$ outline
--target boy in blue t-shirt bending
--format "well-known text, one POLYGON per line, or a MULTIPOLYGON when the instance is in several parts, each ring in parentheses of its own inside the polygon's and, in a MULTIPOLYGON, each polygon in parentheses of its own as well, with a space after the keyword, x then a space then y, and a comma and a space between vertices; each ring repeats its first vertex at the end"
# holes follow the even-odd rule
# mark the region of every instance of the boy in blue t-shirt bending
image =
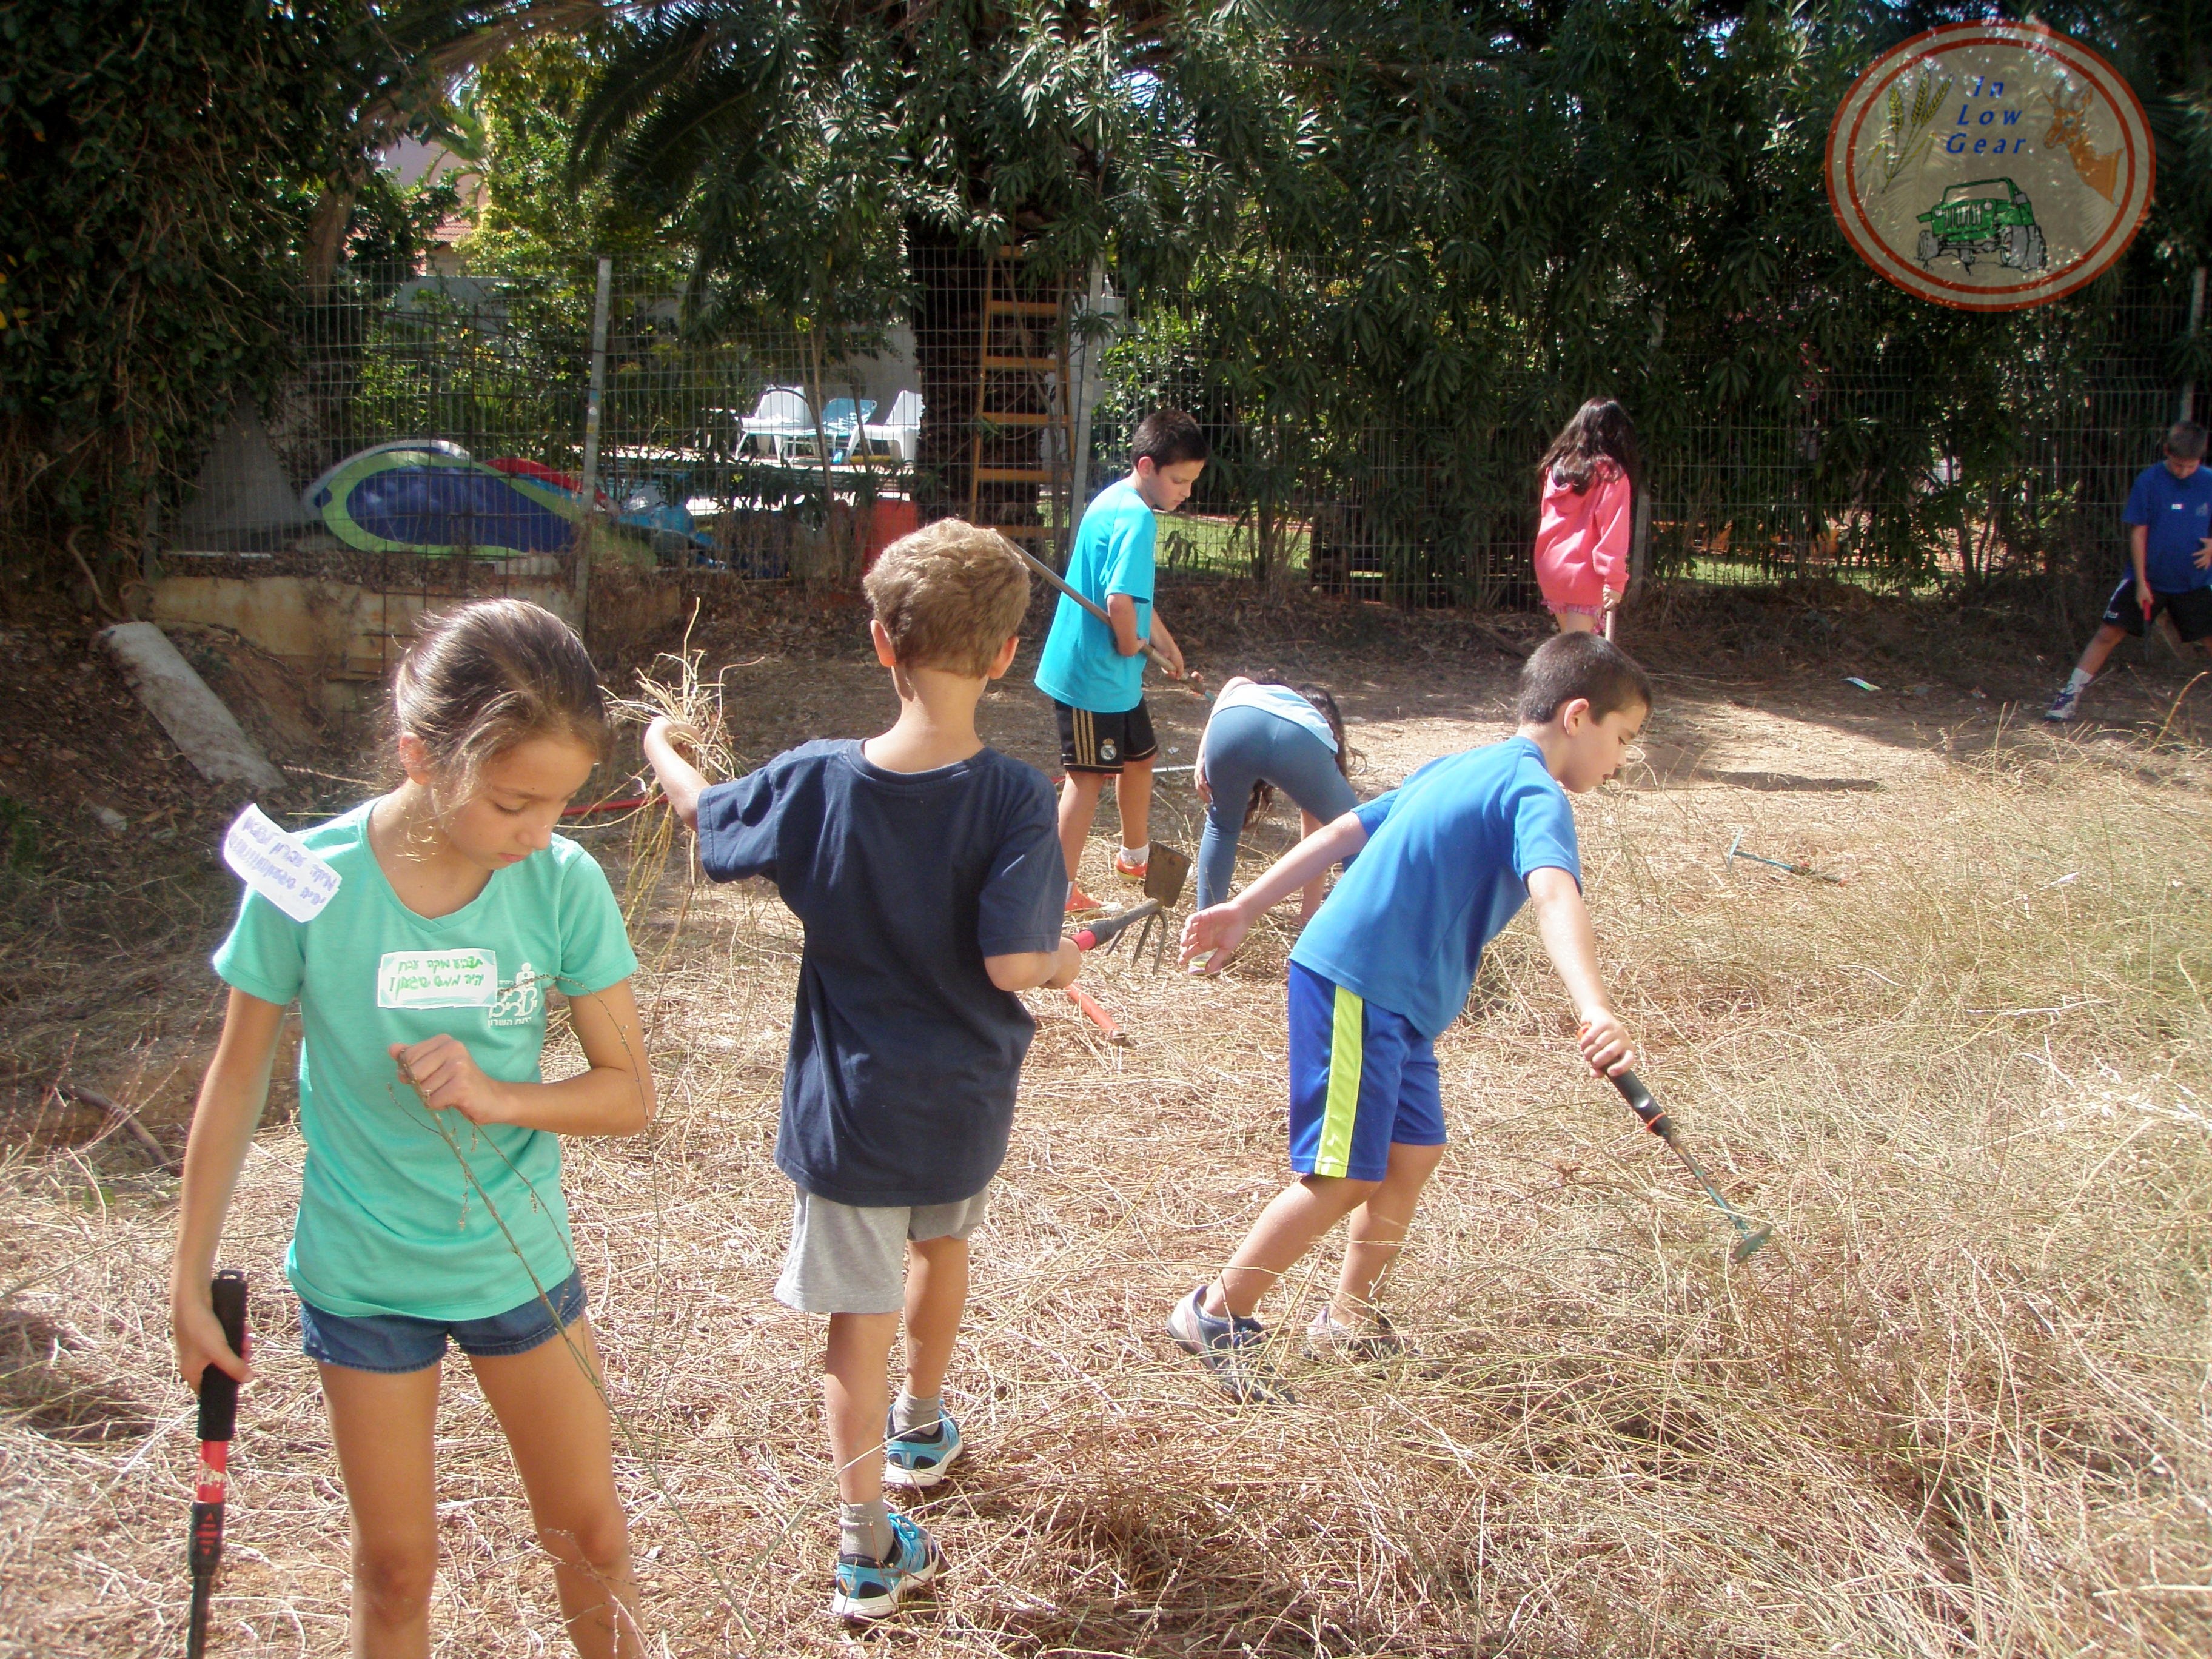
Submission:
POLYGON ((1517 736, 1424 765, 1401 786, 1310 834, 1234 901, 1194 914, 1183 930, 1182 960, 1210 953, 1206 971, 1224 966, 1258 915, 1340 860, 1348 867, 1291 951, 1288 997, 1291 1164, 1301 1177, 1270 1202, 1218 1278, 1180 1302, 1167 1322, 1170 1335, 1207 1364, 1235 1399, 1288 1403, 1289 1397, 1259 1353, 1265 1334, 1252 1314, 1262 1297, 1337 1221, 1350 1217, 1349 1240, 1334 1300, 1315 1316, 1307 1346, 1322 1358, 1383 1358, 1401 1346, 1376 1299, 1445 1142, 1434 1041, 1463 1011, 1484 949, 1528 900, 1536 906, 1541 940, 1581 1015, 1580 1052, 1600 1075, 1618 1073, 1634 1059, 1626 1034, 1605 999, 1589 918, 1581 895, 1576 831, 1565 792, 1583 793, 1611 776, 1649 714, 1652 691, 1641 668, 1599 634, 1558 635, 1531 655, 1520 678, 1517 736))
POLYGON ((2058 723, 2074 719, 2081 695, 2098 674, 2123 636, 2142 637, 2161 608, 2171 616, 2181 641, 2212 647, 2212 470, 2203 465, 2207 447, 2207 431, 2192 422, 2174 423, 2165 437, 2163 462, 2147 468, 2136 477, 2121 516, 2128 530, 2130 566, 2108 602, 2100 628, 2044 718, 2058 723))
POLYGON ((654 720, 644 747, 672 807, 697 831, 702 866, 718 881, 767 875, 805 930, 775 1158, 798 1188, 792 1243, 775 1295, 791 1307, 830 1316, 824 1381, 827 1424, 842 1507, 832 1611, 845 1617, 882 1617, 942 1567, 938 1547, 915 1522, 887 1510, 883 1484, 933 1487, 962 1449, 958 1428, 939 1399, 966 1296, 969 1234, 985 1218, 988 1188, 1006 1152, 1019 1070, 1035 1028, 1017 993, 1073 982, 1081 957, 1060 933, 1065 886, 1048 783, 1038 771, 982 744, 974 715, 985 686, 1010 668, 1030 593, 1026 567, 1003 538, 957 520, 941 520, 894 543, 866 577, 875 650, 901 700, 897 723, 876 738, 808 742, 743 778, 710 787, 673 747, 683 729, 654 720), (889 1401, 885 1364, 904 1312, 905 1389, 889 1401))
POLYGON ((1113 867, 1128 880, 1144 880, 1149 864, 1149 810, 1157 744, 1143 693, 1144 648, 1147 640, 1183 673, 1180 648, 1153 609, 1157 513, 1175 511, 1187 499, 1207 459, 1208 447, 1194 420, 1182 410, 1164 408, 1147 415, 1135 429, 1132 474, 1100 492, 1082 516, 1065 574, 1068 585, 1108 612, 1110 628, 1063 593, 1040 657, 1034 683, 1054 702, 1066 781, 1059 804, 1058 822, 1067 876, 1067 910, 1098 908, 1076 885, 1081 854, 1105 784, 1115 779, 1122 841, 1113 867))

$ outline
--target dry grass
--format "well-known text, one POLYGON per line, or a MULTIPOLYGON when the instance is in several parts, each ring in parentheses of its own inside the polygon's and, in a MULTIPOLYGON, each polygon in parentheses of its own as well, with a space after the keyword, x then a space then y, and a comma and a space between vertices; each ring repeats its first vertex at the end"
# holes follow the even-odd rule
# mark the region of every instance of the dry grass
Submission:
MULTIPOLYGON (((1302 1407, 1283 1413, 1228 1407, 1158 1333, 1166 1307, 1218 1262, 1282 1176, 1281 932, 1218 981, 1105 963, 1090 983, 1133 1038, 1111 1049, 1060 1000, 1036 999, 1041 1027, 950 1393, 975 1452, 925 1511, 955 1565, 940 1600, 876 1639, 912 1654, 2166 1655, 2212 1650, 2212 1445, 2205 1414, 2212 1099, 2204 1044, 2212 818, 2158 756, 2017 736, 1965 748, 1749 712, 1676 684, 1641 775, 1579 804, 1590 892, 1622 1010, 1647 1043, 1644 1069, 1734 1199, 1777 1223, 1777 1243, 1732 1268, 1723 1226, 1608 1091, 1576 1073, 1567 1008, 1524 922, 1492 951, 1472 1012, 1440 1046, 1454 1143, 1389 1296, 1419 1358, 1382 1375, 1291 1368, 1302 1407), (1750 848, 1848 871, 1843 890, 1718 862, 1737 828, 1750 848)), ((767 888, 684 891, 675 861, 640 933, 665 1111, 649 1138, 570 1149, 576 1239, 633 1455, 623 1462, 654 1638, 670 1653, 827 1651, 852 1641, 823 1613, 831 1530, 814 1366, 821 1325, 772 1302, 790 1197, 769 1157, 799 933, 767 888)), ((171 1189, 107 1152, 18 1158, 2 1195, 0 1650, 54 1656, 149 1651, 179 1643, 190 1444, 161 1328, 171 1189)), ((225 1252, 255 1273, 262 1378, 242 1413, 218 1651, 337 1653, 343 1646, 344 1516, 319 1404, 279 1273, 301 1145, 289 1126, 256 1142, 225 1252)), ((561 1652, 552 1596, 502 1445, 471 1385, 454 1379, 444 1421, 441 1652, 561 1652)), ((1376 784, 1499 729, 1413 682, 1337 678, 1376 784)), ((1334 1260, 1262 1310, 1292 1329, 1334 1260)))

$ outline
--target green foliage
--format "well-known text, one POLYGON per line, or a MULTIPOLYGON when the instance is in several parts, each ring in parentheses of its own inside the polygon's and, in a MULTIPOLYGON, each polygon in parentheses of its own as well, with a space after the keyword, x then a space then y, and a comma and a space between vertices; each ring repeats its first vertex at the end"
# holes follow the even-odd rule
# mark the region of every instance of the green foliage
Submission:
POLYGON ((19 572, 28 546, 86 532, 90 557, 131 537, 144 495, 240 397, 262 392, 282 364, 287 261, 340 135, 348 81, 337 41, 358 16, 355 0, 300 0, 279 8, 249 0, 57 0, 0 9, 0 180, 10 208, 0 222, 0 264, 8 295, 0 336, 0 520, 19 572))
MULTIPOLYGON (((1141 325, 1114 354, 1125 412, 1165 396, 1197 405, 1223 439, 1200 504, 1254 504, 1263 565, 1280 542, 1267 528, 1291 503, 1313 518, 1316 547, 1357 544, 1404 595, 1488 599, 1524 567, 1535 498, 1534 462, 1549 434, 1585 397, 1620 396, 1638 419, 1662 508, 1653 547, 1662 562, 1724 528, 1761 563, 1836 550, 1911 580, 1943 562, 1975 580, 1987 547, 1962 527, 1998 522, 2012 555, 2053 560, 2080 536, 2042 474, 2117 473, 2147 453, 2160 397, 2092 408, 2082 400, 2117 358, 2137 373, 2179 337, 2187 268, 2205 242, 2203 219, 2172 212, 2142 239, 2125 272, 2078 299, 2021 314, 1970 316, 1917 302, 1876 278, 1836 234, 1820 174, 1827 123, 1846 88, 1879 50, 1948 15, 1864 4, 1718 7, 1682 0, 1577 0, 1551 6, 1409 3, 1390 9, 1300 7, 1263 55, 1284 69, 1300 118, 1273 143, 1213 144, 1238 159, 1244 210, 1193 263, 1156 272, 1122 248, 1141 325)), ((1202 137, 1261 100, 1189 88, 1179 65, 1166 71, 1202 137)), ((2145 18, 2082 14, 2075 26, 2117 56, 2144 62, 2145 18)))
POLYGON ((392 174, 380 171, 373 175, 354 203, 348 228, 349 252, 353 263, 366 269, 386 270, 411 270, 429 244, 433 232, 462 206, 461 190, 453 177, 441 177, 407 185, 397 185, 392 174))
MULTIPOLYGON (((1002 244, 1024 247, 1026 278, 1042 288, 1083 276, 1116 243, 1158 251, 1186 233, 1212 161, 1188 141, 1145 64, 1165 46, 1166 14, 1132 27, 1113 9, 980 0, 857 9, 833 0, 682 0, 643 9, 616 27, 578 121, 578 170, 671 211, 695 252, 688 314, 694 330, 712 338, 741 329, 791 330, 802 346, 808 383, 820 386, 827 362, 865 349, 902 307, 914 325, 925 407, 920 454, 926 502, 965 505, 969 453, 960 422, 975 405, 985 261, 1002 244)), ((1009 492, 1003 511, 1034 514, 1009 492)))
POLYGON ((612 257, 629 285, 675 285, 688 270, 687 249, 653 202, 635 193, 570 178, 568 162, 577 104, 605 49, 604 36, 535 38, 484 64, 458 97, 436 137, 450 147, 457 138, 475 150, 465 157, 482 167, 485 203, 476 232, 463 246, 471 270, 495 277, 538 278, 558 275, 590 287, 599 256, 612 257))

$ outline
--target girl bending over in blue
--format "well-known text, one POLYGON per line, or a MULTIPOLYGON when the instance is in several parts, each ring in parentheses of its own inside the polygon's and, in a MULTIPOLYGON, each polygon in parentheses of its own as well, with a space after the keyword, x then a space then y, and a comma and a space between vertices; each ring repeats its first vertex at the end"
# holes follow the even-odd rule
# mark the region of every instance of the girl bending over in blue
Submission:
MULTIPOLYGON (((1302 835, 1310 835, 1358 805, 1347 780, 1349 755, 1340 714, 1331 694, 1318 686, 1293 687, 1238 676, 1224 684, 1201 738, 1194 775, 1197 789, 1208 805, 1198 863, 1197 908, 1207 908, 1228 899, 1240 836, 1267 809, 1278 788, 1301 808, 1302 835)), ((1310 916, 1322 898, 1322 881, 1318 876, 1302 893, 1301 918, 1310 916)))
POLYGON ((171 1290, 178 1364, 195 1389, 206 1365, 246 1378, 210 1309, 210 1279, 231 1195, 260 1115, 285 1009, 301 1008, 300 1121, 306 1148, 301 1196, 286 1267, 327 1406, 352 1525, 351 1650, 357 1655, 427 1656, 436 1554, 434 1425, 447 1340, 460 1346, 509 1443, 576 1649, 590 1659, 643 1653, 624 1516, 614 1482, 609 1416, 562 1194, 560 1136, 635 1135, 649 1123, 654 1099, 629 981, 637 964, 609 883, 589 854, 552 831, 610 745, 598 677, 579 640, 551 613, 520 601, 493 599, 426 622, 393 684, 397 787, 299 837, 340 879, 324 908, 302 923, 252 890, 213 964, 230 989, 221 1042, 201 1088, 189 1139, 171 1290), (555 1082, 541 1079, 548 992, 563 994, 587 1068, 555 1082))

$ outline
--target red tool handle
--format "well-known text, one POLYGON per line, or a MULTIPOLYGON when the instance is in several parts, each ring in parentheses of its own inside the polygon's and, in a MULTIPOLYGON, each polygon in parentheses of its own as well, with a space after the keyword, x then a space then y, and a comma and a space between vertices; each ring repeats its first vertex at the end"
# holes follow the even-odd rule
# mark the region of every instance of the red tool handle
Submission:
MULTIPOLYGON (((203 1370, 198 1403, 199 1470, 191 1517, 189 1561, 193 1583, 188 1644, 189 1659, 198 1659, 204 1651, 210 1597, 222 1542, 228 1444, 235 1431, 238 1381, 211 1364, 203 1370)), ((244 1359, 248 1349, 246 1279, 242 1273, 228 1268, 216 1275, 210 1288, 212 1309, 233 1352, 244 1359)))
POLYGON ((1109 944, 1131 926, 1150 916, 1159 914, 1161 907, 1158 900, 1149 900, 1126 911, 1088 923, 1070 936, 1079 950, 1086 952, 1100 945, 1109 944))
POLYGON ((1109 1013, 1092 998, 1074 985, 1066 988, 1066 995, 1112 1041, 1119 1043, 1126 1041, 1126 1036, 1109 1013))

